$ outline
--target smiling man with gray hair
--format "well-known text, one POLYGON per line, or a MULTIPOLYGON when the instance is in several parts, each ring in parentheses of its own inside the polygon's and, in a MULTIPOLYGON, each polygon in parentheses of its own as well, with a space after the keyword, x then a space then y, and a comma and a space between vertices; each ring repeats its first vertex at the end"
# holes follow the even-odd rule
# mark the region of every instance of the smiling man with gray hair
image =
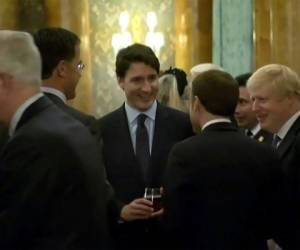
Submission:
POLYGON ((8 125, 10 138, 0 157, 0 179, 1 183, 0 196, 0 249, 107 249, 106 200, 104 177, 104 171, 96 164, 99 160, 94 139, 90 135, 88 129, 55 106, 51 101, 40 92, 41 74, 41 61, 39 53, 30 34, 24 32, 1 30, 0 35, 0 120, 8 125))

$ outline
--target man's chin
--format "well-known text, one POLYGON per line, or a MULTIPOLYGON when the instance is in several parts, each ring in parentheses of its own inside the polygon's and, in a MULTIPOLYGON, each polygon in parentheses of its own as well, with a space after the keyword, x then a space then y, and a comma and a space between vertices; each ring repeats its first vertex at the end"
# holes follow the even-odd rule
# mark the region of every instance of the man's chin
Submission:
POLYGON ((154 101, 153 99, 152 101, 141 103, 140 104, 138 107, 139 110, 144 111, 148 110, 152 105, 154 101))
POLYGON ((259 121, 260 128, 264 130, 269 131, 271 130, 270 126, 264 121, 259 121))

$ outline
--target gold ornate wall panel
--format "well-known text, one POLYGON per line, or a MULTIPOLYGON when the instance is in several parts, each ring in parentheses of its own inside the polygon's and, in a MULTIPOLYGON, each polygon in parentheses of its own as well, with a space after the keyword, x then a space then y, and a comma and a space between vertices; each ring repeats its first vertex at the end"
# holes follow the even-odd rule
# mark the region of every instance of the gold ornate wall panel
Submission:
POLYGON ((19 20, 20 18, 19 25, 19 29, 22 30, 32 33, 36 31, 42 27, 46 27, 45 13, 44 4, 44 0, 19 0, 19 20))
POLYGON ((19 28, 19 3, 18 5, 19 1, 17 0, 0 0, 1 7, 0 8, 0 29, 11 29, 15 30, 19 28))
POLYGON ((120 32, 119 20, 119 16, 122 11, 128 11, 130 17, 129 22, 128 30, 132 35, 134 42, 144 43, 147 30, 146 19, 146 13, 153 10, 157 15, 157 24, 156 31, 162 31, 165 37, 165 46, 162 47, 160 55, 161 69, 166 69, 174 65, 175 52, 174 51, 174 38, 175 32, 174 25, 173 0, 158 1, 140 0, 112 0, 108 1, 104 0, 89 0, 91 32, 90 30, 90 37, 92 65, 93 98, 94 102, 94 112, 98 117, 111 111, 118 107, 124 100, 123 92, 119 87, 115 75, 115 55, 111 44, 112 34, 120 32))
POLYGON ((79 36, 81 40, 81 58, 86 66, 82 74, 79 85, 77 87, 76 98, 70 103, 75 107, 83 111, 88 112, 92 112, 92 79, 91 72, 92 64, 91 64, 89 36, 90 32, 89 7, 88 0, 44 0, 47 26, 52 27, 62 27, 71 30, 79 36))
POLYGON ((192 66, 200 63, 211 62, 212 60, 212 0, 175 0, 175 12, 176 20, 175 18, 176 36, 175 40, 176 48, 176 65, 180 68, 184 69, 188 74, 192 66))
POLYGON ((271 58, 270 25, 270 5, 269 1, 259 0, 255 1, 254 12, 254 26, 255 28, 253 32, 254 36, 253 37, 254 41, 255 53, 256 54, 255 61, 256 68, 258 68, 262 66, 271 62, 271 58))
POLYGON ((299 75, 300 73, 300 60, 299 56, 300 52, 300 35, 299 31, 300 23, 300 17, 299 13, 300 7, 300 0, 256 0, 254 9, 255 23, 254 39, 255 47, 255 58, 256 68, 260 67, 263 65, 271 63, 278 63, 287 65, 296 70, 299 75))
POLYGON ((122 11, 128 11, 130 18, 128 30, 132 34, 133 42, 144 43, 146 34, 148 30, 146 23, 146 13, 153 10, 157 16, 157 24, 156 31, 163 32, 165 44, 161 49, 159 57, 162 71, 173 65, 184 69, 189 73, 190 66, 202 62, 211 61, 211 14, 211 0, 165 0, 161 1, 153 0, 27 0, 0 0, 0 28, 17 29, 33 32, 43 27, 61 27, 69 29, 79 35, 82 41, 81 48, 82 58, 86 66, 77 90, 77 96, 71 104, 86 112, 90 112, 99 117, 111 111, 120 105, 124 100, 124 96, 117 83, 115 75, 115 55, 111 44, 112 34, 120 31, 119 16, 122 11), (178 35, 182 32, 187 42, 182 47, 178 43, 178 35), (179 26, 175 31, 175 25, 179 26))

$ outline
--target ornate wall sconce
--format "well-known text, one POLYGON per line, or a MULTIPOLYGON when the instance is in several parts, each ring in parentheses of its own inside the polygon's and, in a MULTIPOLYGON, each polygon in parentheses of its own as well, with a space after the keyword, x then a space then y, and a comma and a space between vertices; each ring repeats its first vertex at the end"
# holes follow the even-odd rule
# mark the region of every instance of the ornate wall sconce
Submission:
POLYGON ((162 32, 155 32, 155 28, 157 25, 157 17, 155 12, 149 12, 147 13, 146 22, 149 31, 147 32, 145 40, 145 44, 152 48, 158 57, 159 56, 160 50, 163 45, 164 45, 164 37, 162 32))
MULTIPOLYGON (((160 50, 163 45, 164 47, 164 36, 162 32, 157 32, 156 33, 155 28, 157 25, 157 17, 155 12, 148 12, 146 16, 146 23, 148 30, 148 31, 145 36, 145 41, 135 41, 137 42, 144 43, 148 46, 152 48, 156 55, 159 56, 160 50)), ((120 13, 119 20, 119 25, 121 29, 121 32, 113 34, 111 43, 114 50, 116 56, 119 50, 128 46, 133 43, 132 40, 132 34, 127 30, 129 25, 129 13, 126 11, 120 13)))
POLYGON ((127 30, 129 23, 129 13, 126 11, 123 12, 122 11, 119 17, 119 25, 121 29, 121 32, 119 33, 114 33, 112 37, 112 46, 114 50, 115 55, 117 54, 119 50, 128 46, 131 44, 132 44, 132 38, 131 33, 127 31, 127 30))

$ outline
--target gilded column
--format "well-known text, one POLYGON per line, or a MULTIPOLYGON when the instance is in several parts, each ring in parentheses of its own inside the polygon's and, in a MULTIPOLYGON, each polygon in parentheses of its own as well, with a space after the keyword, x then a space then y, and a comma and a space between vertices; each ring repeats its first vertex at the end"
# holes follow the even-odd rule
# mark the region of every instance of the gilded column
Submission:
POLYGON ((271 41, 272 33, 270 19, 271 21, 271 2, 268 0, 255 0, 254 15, 254 29, 253 34, 255 53, 255 67, 258 68, 266 64, 270 63, 271 59, 271 41))
POLYGON ((176 31, 175 46, 175 62, 176 66, 183 69, 189 74, 191 67, 197 64, 205 62, 210 62, 212 58, 212 0, 175 0, 175 27, 176 31))
POLYGON ((9 29, 14 30, 18 29, 19 25, 19 1, 17 0, 1 0, 0 15, 0 29, 9 29))
POLYGON ((299 44, 300 36, 299 31, 300 21, 300 17, 298 13, 300 6, 300 1, 296 0, 256 0, 255 3, 255 38, 256 38, 255 42, 256 48, 255 52, 256 60, 256 69, 263 65, 271 63, 277 63, 284 64, 290 67, 300 74, 300 60, 299 56, 300 50, 300 42, 299 44))
POLYGON ((62 27, 70 30, 75 33, 80 37, 81 41, 81 56, 82 60, 86 66, 82 74, 81 78, 80 83, 77 88, 77 93, 76 97, 72 102, 73 106, 85 112, 91 112, 92 108, 92 92, 91 69, 91 62, 89 40, 89 34, 90 30, 89 23, 89 11, 88 0, 45 0, 45 9, 46 13, 47 25, 51 27, 62 27))

